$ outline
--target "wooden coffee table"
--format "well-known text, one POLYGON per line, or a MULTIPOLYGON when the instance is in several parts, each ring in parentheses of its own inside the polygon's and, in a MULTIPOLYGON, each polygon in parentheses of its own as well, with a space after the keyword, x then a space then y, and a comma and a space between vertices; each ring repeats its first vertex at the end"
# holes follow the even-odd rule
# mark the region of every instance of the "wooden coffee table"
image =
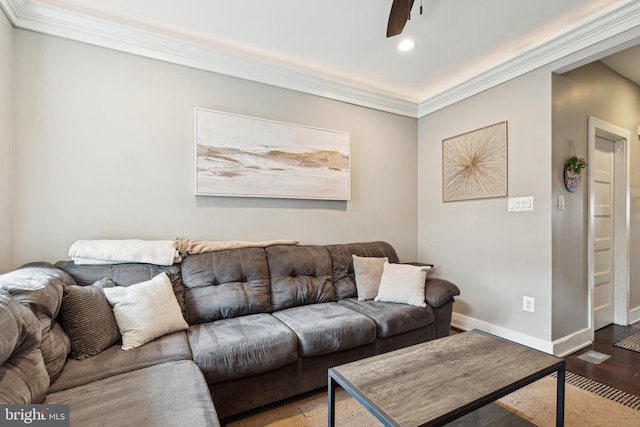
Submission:
POLYGON ((436 426, 443 425, 477 409, 554 372, 558 372, 556 412, 556 426, 564 425, 565 360, 477 331, 471 331, 450 336, 335 367, 329 369, 328 396, 328 414, 329 426, 335 426, 335 392, 337 384, 342 386, 386 426, 436 426))

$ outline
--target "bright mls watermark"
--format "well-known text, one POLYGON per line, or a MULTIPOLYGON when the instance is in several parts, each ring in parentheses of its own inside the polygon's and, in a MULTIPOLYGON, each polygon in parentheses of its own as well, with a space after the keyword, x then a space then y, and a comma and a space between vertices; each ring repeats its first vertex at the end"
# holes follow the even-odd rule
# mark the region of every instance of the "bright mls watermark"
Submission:
POLYGON ((17 405, 19 404, 3 405, 0 405, 0 426, 27 426, 50 427, 69 427, 69 405, 63 404, 55 404, 49 405, 39 404, 17 405))

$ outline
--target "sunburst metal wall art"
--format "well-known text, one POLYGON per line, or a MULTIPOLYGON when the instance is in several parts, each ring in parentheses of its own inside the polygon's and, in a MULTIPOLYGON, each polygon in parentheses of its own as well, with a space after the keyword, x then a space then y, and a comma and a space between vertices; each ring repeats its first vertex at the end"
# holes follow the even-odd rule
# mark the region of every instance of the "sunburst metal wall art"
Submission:
POLYGON ((443 202, 507 196, 507 122, 505 121, 443 140, 442 144, 443 166, 443 202))

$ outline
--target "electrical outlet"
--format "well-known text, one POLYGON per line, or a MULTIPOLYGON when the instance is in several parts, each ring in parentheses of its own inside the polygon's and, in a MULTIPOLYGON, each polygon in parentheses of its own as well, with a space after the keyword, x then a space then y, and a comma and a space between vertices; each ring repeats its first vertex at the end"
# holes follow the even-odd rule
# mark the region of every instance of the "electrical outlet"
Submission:
POLYGON ((523 310, 526 311, 530 312, 534 312, 534 306, 535 300, 533 297, 523 296, 523 310))

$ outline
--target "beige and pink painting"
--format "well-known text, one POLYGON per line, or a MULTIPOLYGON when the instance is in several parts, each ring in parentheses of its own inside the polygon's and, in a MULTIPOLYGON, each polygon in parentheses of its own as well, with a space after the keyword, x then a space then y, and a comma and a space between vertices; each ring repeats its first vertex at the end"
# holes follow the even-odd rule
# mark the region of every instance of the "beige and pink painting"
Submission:
POLYGON ((350 200, 350 134, 343 132, 316 128, 197 108, 195 114, 196 166, 196 195, 344 200, 350 200))

